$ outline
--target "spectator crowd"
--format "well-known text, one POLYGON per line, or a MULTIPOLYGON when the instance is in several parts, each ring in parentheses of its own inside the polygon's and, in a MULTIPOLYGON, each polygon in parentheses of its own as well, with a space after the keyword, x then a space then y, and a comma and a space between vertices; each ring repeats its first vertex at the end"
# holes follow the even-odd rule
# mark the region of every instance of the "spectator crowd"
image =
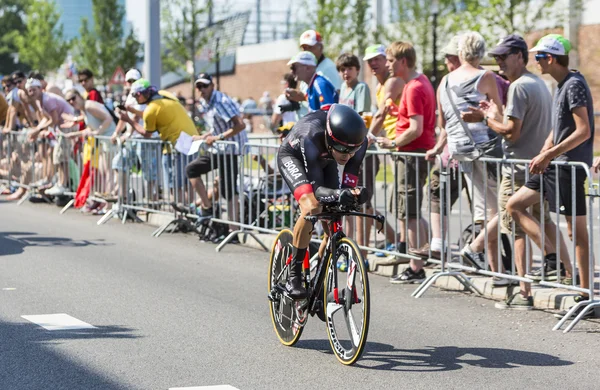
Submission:
MULTIPOLYGON (((47 84, 40 73, 16 71, 2 79, 3 92, 0 96, 0 121, 3 126, 0 178, 19 184, 5 188, 6 200, 20 200, 30 188, 52 197, 74 196, 75 206, 88 213, 105 213, 107 203, 93 199, 94 182, 105 191, 100 197, 109 200, 129 185, 118 181, 119 172, 137 166, 148 184, 142 198, 171 198, 176 208, 184 207, 200 217, 218 216, 213 200, 220 196, 227 202, 228 221, 240 221, 239 167, 253 115, 265 115, 272 130, 283 138, 297 120, 308 112, 327 109, 333 104, 347 104, 362 116, 369 130, 369 151, 390 151, 394 164, 391 202, 384 209, 376 207, 376 178, 387 161, 374 152, 365 158, 358 183, 371 191, 365 211, 388 213, 398 220, 397 232, 388 219, 383 250, 410 260, 406 269, 391 278, 392 283, 423 283, 428 260, 448 259, 451 246, 447 241, 450 219, 448 212, 466 188, 471 204, 472 219, 481 229, 459 250, 465 266, 492 271, 495 288, 519 283, 519 291, 497 306, 504 309, 530 310, 533 306, 531 283, 510 278, 510 266, 499 260, 500 234, 513 236, 514 264, 517 276, 589 288, 589 240, 587 227, 586 172, 572 167, 579 162, 597 170, 600 160, 593 161, 594 113, 590 89, 583 75, 569 68, 570 41, 557 34, 546 35, 532 48, 518 35, 509 35, 490 48, 478 32, 466 32, 453 38, 443 50, 447 73, 436 88, 418 68, 419 60, 412 43, 402 41, 368 46, 363 54, 343 53, 334 61, 325 56, 323 37, 316 30, 308 30, 299 37, 300 51, 288 62, 289 72, 282 75, 281 93, 274 101, 266 91, 257 102, 251 98, 241 101, 217 90, 210 74, 202 73, 194 81, 201 100, 192 103, 151 85, 136 68, 127 71, 124 93, 102 94, 95 86, 94 73, 86 68, 78 72, 78 87, 66 90, 47 84), (174 146, 186 138, 216 147, 215 155, 202 155, 192 160, 174 146), (528 238, 542 251, 541 269, 531 270, 528 238), (532 58, 541 74, 554 80, 558 86, 552 95, 542 77, 527 69, 532 58), (549 213, 565 215, 569 237, 563 237, 549 213), (372 74, 377 86, 372 96, 369 85, 359 80, 361 69, 372 74), (137 140, 136 147, 111 154, 103 153, 131 140, 137 140), (531 162, 507 162, 491 167, 482 156, 531 162), (496 73, 481 66, 486 55, 494 59, 499 69, 496 73), (566 239, 574 241, 576 269, 572 267, 566 239), (71 163, 77 156, 82 162, 75 179, 71 163), (206 183, 206 174, 215 170, 215 183, 206 183), (163 141, 158 151, 145 139, 163 141), (198 111, 201 125, 193 119, 198 111)), ((361 246, 372 247, 373 226, 367 219, 346 220, 347 228, 361 246)), ((585 301, 588 295, 582 292, 575 301, 585 301)))

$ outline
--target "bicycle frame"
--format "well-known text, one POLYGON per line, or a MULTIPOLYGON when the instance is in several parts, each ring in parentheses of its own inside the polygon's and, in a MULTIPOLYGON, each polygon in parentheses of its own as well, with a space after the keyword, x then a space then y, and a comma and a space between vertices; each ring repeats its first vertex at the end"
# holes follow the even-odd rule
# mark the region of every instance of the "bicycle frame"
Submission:
MULTIPOLYGON (((310 287, 310 294, 308 300, 309 314, 313 314, 320 309, 317 305, 319 301, 319 294, 321 294, 325 277, 325 267, 328 261, 323 261, 336 253, 339 241, 346 236, 343 230, 341 220, 343 216, 356 216, 372 218, 379 222, 383 225, 385 218, 381 215, 374 215, 356 212, 324 212, 316 215, 304 217, 314 225, 319 220, 326 220, 330 235, 327 242, 324 255, 319 261, 314 279, 310 280, 310 267, 308 253, 305 257, 304 262, 304 268, 306 273, 307 281, 310 287)), ((354 285, 355 271, 348 269, 348 276, 353 279, 348 284, 349 289, 354 285)), ((337 290, 337 274, 334 274, 334 284, 336 287, 334 291, 334 299, 338 301, 337 290)), ((351 299, 346 299, 345 305, 348 310, 353 303, 351 299)), ((356 292, 352 291, 355 298, 356 292)), ((332 259, 333 262, 338 259, 332 259)))

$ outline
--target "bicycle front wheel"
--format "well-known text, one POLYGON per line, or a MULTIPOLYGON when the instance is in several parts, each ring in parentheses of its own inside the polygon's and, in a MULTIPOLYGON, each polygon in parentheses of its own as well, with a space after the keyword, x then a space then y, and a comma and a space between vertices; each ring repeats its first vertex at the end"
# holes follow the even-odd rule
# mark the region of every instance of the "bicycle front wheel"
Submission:
POLYGON ((336 253, 330 257, 327 265, 326 286, 324 293, 324 302, 326 302, 326 318, 328 335, 332 349, 337 358, 342 364, 349 365, 355 363, 361 355, 365 347, 369 328, 370 306, 369 286, 367 270, 360 251, 356 243, 348 238, 343 238, 337 244, 336 253), (341 261, 347 261, 346 271, 339 271, 335 264, 341 261))
POLYGON ((290 230, 286 229, 280 232, 276 238, 271 253, 269 267, 269 277, 268 284, 270 313, 275 332, 280 342, 287 346, 292 346, 298 341, 301 335, 306 318, 306 313, 299 308, 300 302, 292 300, 283 293, 289 270, 287 263, 292 254, 292 245, 293 235, 290 230))

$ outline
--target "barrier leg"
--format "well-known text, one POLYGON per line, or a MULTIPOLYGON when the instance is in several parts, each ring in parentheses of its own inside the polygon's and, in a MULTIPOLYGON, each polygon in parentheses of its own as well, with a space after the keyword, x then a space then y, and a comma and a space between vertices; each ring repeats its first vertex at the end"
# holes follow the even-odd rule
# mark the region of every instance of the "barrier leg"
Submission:
POLYGON ((115 215, 115 210, 116 209, 112 208, 97 222, 98 227, 99 226, 103 224, 104 224, 115 215))
POLYGON ((60 215, 64 214, 67 210, 73 206, 75 202, 75 199, 71 199, 61 210, 59 213, 60 215))
POLYGON ((30 190, 27 190, 26 192, 21 199, 17 202, 17 206, 19 206, 23 204, 23 203, 31 198, 32 194, 30 190))
POLYGON ((578 303, 569 310, 565 316, 554 326, 552 330, 555 331, 561 329, 564 324, 569 320, 570 320, 574 313, 583 305, 588 305, 585 309, 581 311, 581 313, 573 319, 572 323, 562 332, 565 333, 569 332, 583 317, 588 311, 596 307, 600 307, 600 302, 595 302, 588 300, 586 301, 582 301, 578 303))
POLYGON ((230 233, 216 248, 216 252, 220 252, 220 250, 232 240, 234 236, 235 236, 239 233, 250 235, 266 252, 267 252, 271 251, 264 244, 253 232, 242 230, 237 230, 230 233))
POLYGON ((411 295, 412 297, 419 298, 434 284, 436 280, 442 276, 453 277, 459 282, 468 290, 479 295, 483 295, 482 292, 477 289, 470 280, 461 272, 446 271, 435 274, 431 276, 418 287, 411 295))

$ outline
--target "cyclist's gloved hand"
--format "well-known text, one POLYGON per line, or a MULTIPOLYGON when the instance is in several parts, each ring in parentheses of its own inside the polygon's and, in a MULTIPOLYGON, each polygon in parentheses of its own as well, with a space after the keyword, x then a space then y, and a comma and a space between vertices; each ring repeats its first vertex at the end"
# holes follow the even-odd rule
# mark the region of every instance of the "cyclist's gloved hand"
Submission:
POLYGON ((356 205, 357 199, 355 195, 351 192, 351 189, 343 189, 342 191, 341 189, 339 196, 338 201, 341 206, 347 207, 351 207, 356 205))
POLYGON ((357 187, 356 189, 360 191, 359 195, 356 196, 358 204, 361 205, 367 202, 369 197, 369 192, 366 188, 362 187, 357 187))

